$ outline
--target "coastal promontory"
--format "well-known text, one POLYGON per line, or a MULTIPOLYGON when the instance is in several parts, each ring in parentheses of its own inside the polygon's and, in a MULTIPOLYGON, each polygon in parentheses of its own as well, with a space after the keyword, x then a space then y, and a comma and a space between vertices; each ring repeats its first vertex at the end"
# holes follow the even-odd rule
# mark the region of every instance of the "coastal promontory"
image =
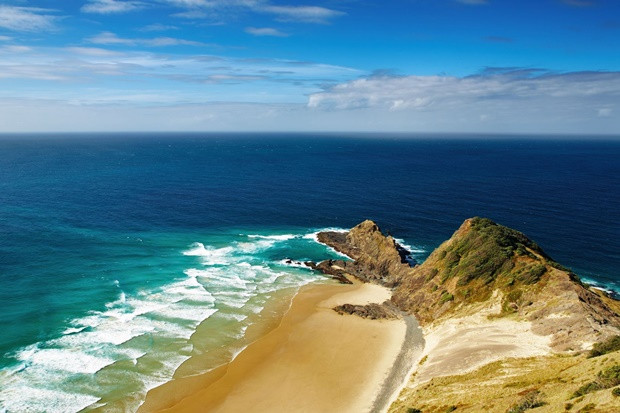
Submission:
MULTIPOLYGON (((415 316, 424 330, 425 346, 400 394, 394 398, 390 411, 397 412, 491 411, 504 412, 520 412, 533 408, 546 412, 569 411, 620 412, 620 344, 620 303, 602 291, 585 284, 569 269, 556 262, 534 242, 520 232, 495 223, 489 219, 477 217, 465 220, 451 238, 443 243, 420 265, 414 265, 407 257, 408 252, 391 237, 383 234, 375 222, 367 220, 345 233, 329 232, 318 234, 320 240, 353 260, 330 260, 318 264, 317 268, 346 280, 355 279, 391 287, 393 294, 384 307, 415 316)), ((349 307, 349 314, 365 315, 379 311, 376 307, 364 309, 349 307)))

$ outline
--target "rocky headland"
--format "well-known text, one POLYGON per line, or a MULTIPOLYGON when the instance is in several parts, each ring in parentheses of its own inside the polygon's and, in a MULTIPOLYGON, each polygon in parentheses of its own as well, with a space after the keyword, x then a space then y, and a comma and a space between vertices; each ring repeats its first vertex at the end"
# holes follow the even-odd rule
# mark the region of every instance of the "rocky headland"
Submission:
POLYGON ((535 407, 544 411, 620 411, 620 398, 612 395, 620 392, 615 386, 620 385, 620 345, 611 348, 604 358, 593 361, 586 354, 594 347, 620 341, 620 302, 582 283, 576 275, 552 259, 535 243, 521 233, 483 218, 472 218, 465 221, 450 239, 441 244, 421 265, 412 266, 407 259, 408 252, 390 236, 385 236, 374 222, 367 220, 346 232, 323 232, 318 235, 319 241, 348 256, 352 260, 327 260, 310 266, 346 283, 356 280, 383 285, 392 288, 392 299, 381 305, 358 306, 345 304, 333 309, 337 312, 371 318, 389 318, 407 314, 414 315, 423 328, 426 342, 424 350, 404 387, 389 410, 398 412, 489 411, 523 411, 535 407), (448 398, 442 396, 446 385, 452 392, 448 398), (587 391, 575 396, 581 386, 590 386, 587 391), (542 366, 549 366, 547 373, 537 370, 542 366), (561 376, 563 369, 572 372, 566 377, 561 376))

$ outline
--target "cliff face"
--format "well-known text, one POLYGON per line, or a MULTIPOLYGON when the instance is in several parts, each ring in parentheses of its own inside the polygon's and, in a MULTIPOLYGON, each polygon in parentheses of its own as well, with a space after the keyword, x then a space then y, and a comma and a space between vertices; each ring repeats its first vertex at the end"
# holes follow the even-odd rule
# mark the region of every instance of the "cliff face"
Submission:
POLYGON ((406 252, 390 237, 384 236, 373 221, 365 221, 346 234, 328 233, 321 235, 318 239, 353 258, 355 262, 339 262, 336 267, 341 271, 354 275, 361 279, 395 287, 392 300, 398 307, 411 313, 424 325, 450 317, 466 315, 493 304, 499 307, 496 317, 511 317, 532 322, 534 331, 542 335, 553 335, 552 346, 558 350, 577 350, 620 332, 620 306, 618 302, 581 284, 576 276, 547 256, 541 248, 520 232, 496 224, 488 219, 474 218, 465 221, 452 237, 436 249, 423 264, 412 268, 405 261, 406 252))

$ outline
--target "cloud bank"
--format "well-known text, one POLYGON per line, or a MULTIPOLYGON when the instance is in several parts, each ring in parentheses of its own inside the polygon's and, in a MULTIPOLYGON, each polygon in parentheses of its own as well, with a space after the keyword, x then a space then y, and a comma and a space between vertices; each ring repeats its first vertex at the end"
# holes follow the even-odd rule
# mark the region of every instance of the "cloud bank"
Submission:
POLYGON ((109 49, 105 46, 166 45, 195 45, 180 39, 164 37, 146 38, 125 38, 110 32, 102 32, 86 40, 86 44, 60 48, 25 46, 13 43, 8 35, 0 45, 0 79, 9 79, 0 93, 0 131, 107 131, 111 130, 246 131, 364 131, 427 132, 580 133, 607 133, 620 130, 620 71, 560 72, 529 68, 488 68, 469 76, 397 76, 384 71, 368 76, 355 69, 312 62, 266 58, 229 57, 205 54, 178 55, 166 53, 109 49))
POLYGON ((54 10, 32 7, 23 7, 0 5, 0 28, 16 31, 29 32, 50 31, 55 29, 55 23, 59 18, 52 14, 54 10))
POLYGON ((85 13, 104 14, 115 14, 131 12, 142 8, 146 6, 144 2, 137 1, 103 0, 89 0, 83 7, 82 5, 81 11, 85 13))
POLYGON ((554 127, 559 129, 578 120, 589 123, 604 117, 618 121, 620 109, 620 72, 585 72, 555 73, 537 69, 494 69, 490 68, 479 74, 465 77, 435 76, 379 76, 363 78, 329 87, 309 97, 308 107, 320 110, 333 110, 346 111, 362 109, 372 109, 377 111, 406 112, 413 117, 425 116, 429 118, 444 119, 441 123, 446 125, 452 120, 469 118, 471 123, 514 123, 513 119, 540 124, 547 120, 547 130, 554 127))
POLYGON ((81 8, 81 12, 96 14, 118 14, 132 12, 140 9, 159 6, 168 6, 182 10, 173 14, 173 16, 189 19, 203 19, 215 16, 226 17, 237 12, 241 11, 272 15, 278 20, 306 23, 314 23, 325 24, 337 17, 344 15, 346 13, 325 7, 313 5, 274 4, 265 0, 158 0, 149 2, 134 0, 90 0, 81 8))

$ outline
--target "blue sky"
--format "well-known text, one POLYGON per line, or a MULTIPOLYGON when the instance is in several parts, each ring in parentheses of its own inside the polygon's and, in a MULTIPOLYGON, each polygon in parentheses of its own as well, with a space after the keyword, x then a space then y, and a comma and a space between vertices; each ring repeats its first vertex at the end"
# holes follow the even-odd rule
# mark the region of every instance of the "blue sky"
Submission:
POLYGON ((620 134, 620 3, 616 0, 549 0, 527 1, 489 0, 336 0, 314 1, 257 0, 0 0, 0 132, 55 131, 290 131, 370 131, 552 133, 620 134))

